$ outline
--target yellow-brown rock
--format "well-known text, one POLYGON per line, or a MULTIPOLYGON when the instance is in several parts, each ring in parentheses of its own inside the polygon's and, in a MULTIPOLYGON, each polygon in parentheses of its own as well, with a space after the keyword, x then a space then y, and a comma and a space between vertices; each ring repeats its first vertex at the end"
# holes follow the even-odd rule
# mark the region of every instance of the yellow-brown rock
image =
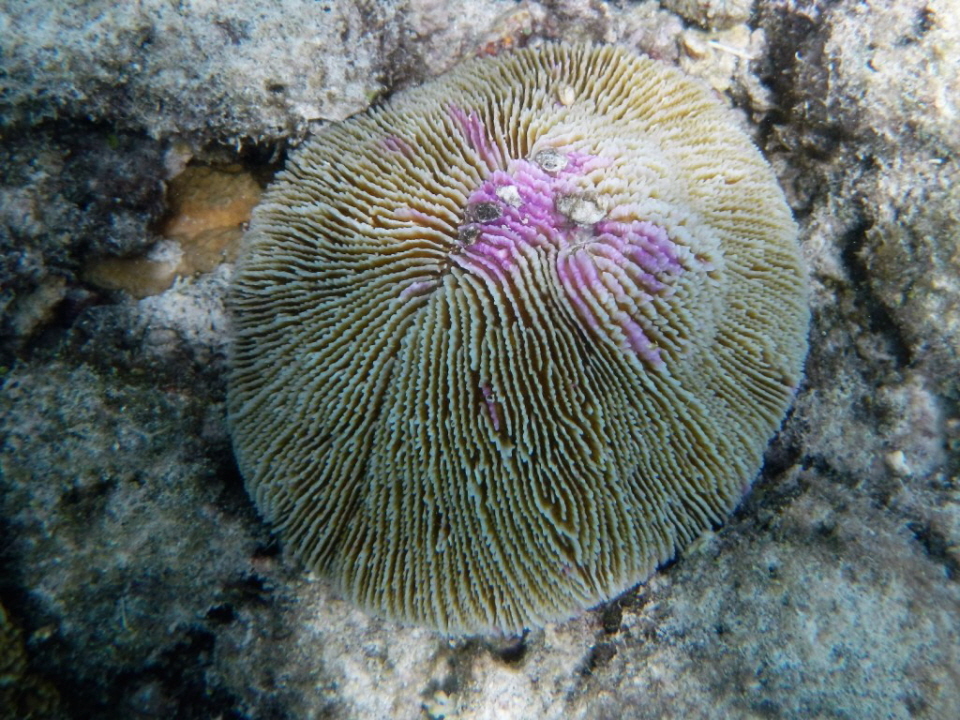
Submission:
POLYGON ((260 197, 261 189, 251 174, 235 168, 221 169, 192 165, 171 181, 167 193, 171 213, 160 229, 166 241, 153 248, 146 256, 129 258, 104 258, 89 264, 84 274, 85 279, 105 289, 123 290, 138 298, 160 293, 167 289, 177 277, 187 277, 211 271, 222 262, 234 260, 243 228, 260 197))

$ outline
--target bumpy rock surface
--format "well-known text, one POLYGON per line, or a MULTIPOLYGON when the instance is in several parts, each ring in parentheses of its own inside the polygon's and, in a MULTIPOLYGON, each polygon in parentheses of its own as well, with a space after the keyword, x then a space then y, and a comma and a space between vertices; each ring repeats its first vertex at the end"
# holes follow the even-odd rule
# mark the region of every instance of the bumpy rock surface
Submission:
POLYGON ((2 101, 4 124, 8 127, 72 114, 79 105, 89 117, 145 131, 156 138, 178 134, 207 141, 214 139, 211 128, 233 128, 232 137, 277 137, 317 120, 341 119, 363 108, 382 86, 377 81, 385 75, 390 47, 396 47, 396 2, 312 2, 285 0, 264 13, 251 6, 203 2, 177 5, 161 0, 144 2, 122 12, 109 0, 88 3, 6 3, 0 13, 0 23, 4 29, 6 90, 2 101))
POLYGON ((150 227, 163 213, 163 177, 158 171, 163 153, 158 143, 130 134, 111 135, 90 127, 56 132, 41 128, 26 138, 13 137, 0 140, 0 335, 0 362, 10 362, 10 354, 50 324, 73 319, 83 307, 97 300, 89 290, 77 286, 77 279, 85 258, 143 252, 155 239, 150 227))

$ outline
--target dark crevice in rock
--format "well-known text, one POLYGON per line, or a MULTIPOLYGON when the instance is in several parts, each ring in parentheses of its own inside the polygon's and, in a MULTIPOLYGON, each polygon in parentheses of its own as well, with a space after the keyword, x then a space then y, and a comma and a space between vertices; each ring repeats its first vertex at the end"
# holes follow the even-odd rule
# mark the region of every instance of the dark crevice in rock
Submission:
POLYGON ((859 487, 862 483, 862 479, 852 473, 835 468, 826 457, 819 455, 805 455, 802 460, 802 464, 805 469, 812 469, 827 479, 834 483, 851 489, 859 487))
POLYGON ((928 523, 921 520, 915 520, 907 523, 908 527, 923 548, 925 553, 936 563, 943 566, 947 578, 954 581, 960 579, 960 562, 950 553, 950 541, 946 536, 928 523))
POLYGON ((586 676, 592 675, 609 665, 613 658, 617 655, 618 649, 615 644, 608 642, 600 642, 593 646, 581 670, 581 675, 586 676))
POLYGON ((895 361, 897 370, 902 370, 910 365, 912 359, 909 347, 900 328, 885 306, 875 295, 870 284, 870 274, 861 255, 866 239, 865 235, 869 227, 866 223, 861 223, 850 229, 840 240, 841 256, 849 276, 851 285, 855 294, 854 302, 862 311, 867 320, 867 330, 887 339, 888 348, 895 361))
POLYGON ((743 522, 761 522, 758 512, 762 511, 766 515, 777 512, 788 505, 804 491, 803 485, 791 470, 804 464, 803 444, 794 437, 786 441, 781 433, 772 443, 765 456, 765 462, 760 474, 746 497, 735 510, 728 522, 731 525, 743 522))
POLYGON ((239 720, 245 716, 236 697, 226 690, 208 685, 205 669, 211 664, 216 641, 213 634, 201 628, 194 628, 187 631, 181 640, 161 654, 156 661, 144 667, 123 672, 108 678, 101 678, 101 683, 81 682, 71 674, 55 679, 62 695, 67 700, 69 714, 73 717, 95 720, 123 717, 137 720, 161 717, 173 717, 191 720, 214 717, 239 720))
POLYGON ((224 625, 229 624, 235 621, 237 616, 234 606, 230 603, 222 603, 210 608, 206 614, 206 618, 216 625, 224 625))
POLYGON ((623 607, 621 603, 622 596, 603 606, 600 614, 604 632, 609 635, 617 634, 620 631, 623 613, 623 607))
POLYGON ((522 663, 528 652, 529 647, 526 641, 527 633, 525 632, 517 641, 499 649, 494 653, 502 662, 508 665, 518 665, 522 663))
MULTIPOLYGON (((218 504, 232 515, 241 516, 253 526, 259 523, 259 516, 244 486, 231 446, 225 442, 210 454, 216 465, 216 474, 215 483, 221 490, 218 499, 218 504)), ((276 541, 266 540, 267 545, 277 546, 276 541)))
POLYGON ((804 98, 809 93, 802 81, 805 75, 815 68, 822 74, 822 62, 823 50, 826 39, 822 29, 822 21, 814 18, 812 14, 798 12, 794 9, 771 3, 758 8, 755 14, 757 25, 763 28, 770 36, 769 53, 758 70, 759 79, 772 91, 776 107, 765 119, 761 129, 765 135, 772 126, 785 124, 799 119, 798 115, 807 110, 804 98))

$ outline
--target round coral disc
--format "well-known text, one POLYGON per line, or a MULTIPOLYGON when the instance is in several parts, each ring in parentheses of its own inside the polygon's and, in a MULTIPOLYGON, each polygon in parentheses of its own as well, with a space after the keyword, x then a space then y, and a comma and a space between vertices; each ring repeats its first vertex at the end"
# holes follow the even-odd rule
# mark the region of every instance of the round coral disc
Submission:
POLYGON ((514 631, 576 613, 639 582, 704 529, 721 522, 750 485, 799 381, 806 344, 806 285, 791 215, 769 166, 709 89, 674 69, 616 47, 548 45, 466 63, 444 77, 399 95, 383 107, 325 130, 296 151, 255 212, 231 295, 235 327, 228 411, 239 465, 256 504, 305 564, 331 575, 362 605, 388 616, 453 632, 514 631))

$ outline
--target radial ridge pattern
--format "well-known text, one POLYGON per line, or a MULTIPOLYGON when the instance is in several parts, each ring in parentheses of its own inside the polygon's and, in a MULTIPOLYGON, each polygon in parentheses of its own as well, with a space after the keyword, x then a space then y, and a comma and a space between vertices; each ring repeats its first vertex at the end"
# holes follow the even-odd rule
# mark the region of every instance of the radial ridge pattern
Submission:
POLYGON ((549 45, 465 64, 437 81, 401 94, 384 107, 326 130, 297 150, 255 214, 231 297, 235 328, 229 398, 230 421, 239 465, 256 504, 307 565, 336 577, 347 594, 375 612, 452 632, 510 631, 569 616, 642 580, 706 528, 722 521, 748 488, 799 382, 807 328, 806 289, 792 219, 770 168, 708 89, 674 69, 615 47, 549 45))

